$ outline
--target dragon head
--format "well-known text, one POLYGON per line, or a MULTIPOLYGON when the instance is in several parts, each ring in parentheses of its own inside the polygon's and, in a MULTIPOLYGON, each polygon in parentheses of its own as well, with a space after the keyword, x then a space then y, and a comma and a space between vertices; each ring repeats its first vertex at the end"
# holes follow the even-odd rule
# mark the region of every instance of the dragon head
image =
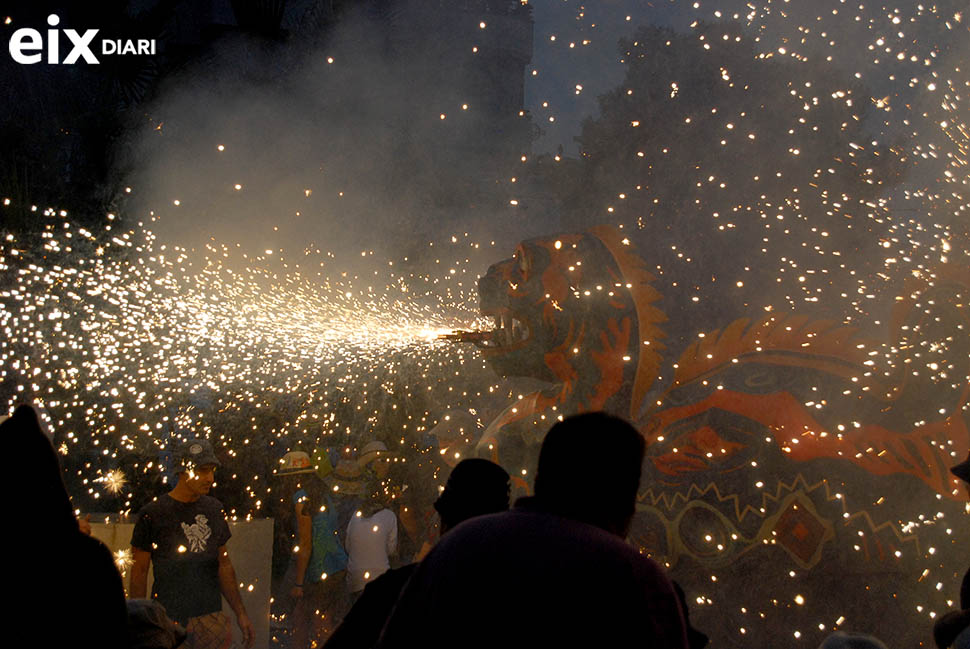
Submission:
POLYGON ((655 326, 663 317, 650 304, 660 297, 650 284, 653 279, 616 229, 605 227, 582 233, 532 239, 520 242, 512 257, 492 265, 479 281, 480 313, 493 319, 495 329, 478 342, 484 356, 496 372, 505 377, 529 377, 553 383, 557 402, 569 407, 567 411, 610 410, 626 416, 631 414, 631 392, 642 397, 659 368, 662 332, 655 326))

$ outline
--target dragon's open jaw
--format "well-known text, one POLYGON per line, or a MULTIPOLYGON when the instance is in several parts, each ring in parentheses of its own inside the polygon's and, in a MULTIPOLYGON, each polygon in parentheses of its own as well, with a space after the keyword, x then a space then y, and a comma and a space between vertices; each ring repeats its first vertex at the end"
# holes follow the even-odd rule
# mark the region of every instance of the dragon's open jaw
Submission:
POLYGON ((527 321, 506 309, 483 312, 484 317, 492 317, 494 328, 474 343, 479 347, 500 352, 518 348, 524 345, 531 338, 531 329, 527 321))

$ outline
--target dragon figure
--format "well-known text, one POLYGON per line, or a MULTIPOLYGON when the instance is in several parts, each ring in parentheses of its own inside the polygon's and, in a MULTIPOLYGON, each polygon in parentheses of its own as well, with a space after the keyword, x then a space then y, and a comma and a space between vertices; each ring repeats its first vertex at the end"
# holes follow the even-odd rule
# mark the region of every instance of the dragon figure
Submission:
MULTIPOLYGON (((894 304, 886 340, 865 339, 856 327, 795 313, 764 313, 715 324, 716 328, 672 312, 656 277, 619 230, 606 225, 583 232, 523 241, 511 258, 492 265, 479 281, 480 313, 494 319, 494 331, 455 334, 451 339, 474 342, 499 375, 543 380, 549 387, 515 399, 485 430, 478 443, 479 453, 507 463, 511 454, 535 449, 556 417, 602 409, 633 421, 649 445, 631 540, 664 562, 705 601, 730 602, 732 619, 718 646, 755 646, 750 635, 757 629, 801 628, 804 635, 860 623, 865 610, 901 611, 892 619, 899 638, 927 636, 930 616, 945 611, 968 561, 956 543, 970 526, 952 518, 964 514, 964 491, 948 470, 970 451, 967 414, 970 272, 960 264, 947 264, 905 281, 894 304), (951 365, 927 370, 924 359, 942 344, 951 365), (892 358, 890 371, 879 371, 878 360, 892 358), (846 597, 816 596, 834 589, 846 597)), ((590 462, 595 462, 595 433, 591 433, 590 462)))

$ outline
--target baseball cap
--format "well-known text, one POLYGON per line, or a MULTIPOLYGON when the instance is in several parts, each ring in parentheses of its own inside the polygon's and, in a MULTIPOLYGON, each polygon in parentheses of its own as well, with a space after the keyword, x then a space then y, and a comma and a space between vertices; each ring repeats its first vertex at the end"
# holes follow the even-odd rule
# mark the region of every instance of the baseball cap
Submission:
POLYGON ((190 439, 181 445, 175 454, 175 463, 176 471, 192 469, 199 466, 210 465, 221 466, 221 462, 216 458, 212 445, 208 440, 202 439, 190 439))

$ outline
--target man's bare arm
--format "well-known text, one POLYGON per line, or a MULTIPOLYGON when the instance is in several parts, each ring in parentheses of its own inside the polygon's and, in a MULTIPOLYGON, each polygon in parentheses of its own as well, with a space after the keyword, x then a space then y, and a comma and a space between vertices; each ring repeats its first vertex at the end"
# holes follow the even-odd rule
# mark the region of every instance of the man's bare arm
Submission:
POLYGON ((147 598, 147 582, 151 553, 147 551, 132 546, 133 562, 130 571, 129 598, 147 598))
POLYGON ((246 648, 251 647, 255 638, 255 633, 244 606, 238 588, 235 572, 230 560, 225 546, 219 546, 218 551, 218 574, 220 589, 236 616, 238 625, 242 633, 246 648))

